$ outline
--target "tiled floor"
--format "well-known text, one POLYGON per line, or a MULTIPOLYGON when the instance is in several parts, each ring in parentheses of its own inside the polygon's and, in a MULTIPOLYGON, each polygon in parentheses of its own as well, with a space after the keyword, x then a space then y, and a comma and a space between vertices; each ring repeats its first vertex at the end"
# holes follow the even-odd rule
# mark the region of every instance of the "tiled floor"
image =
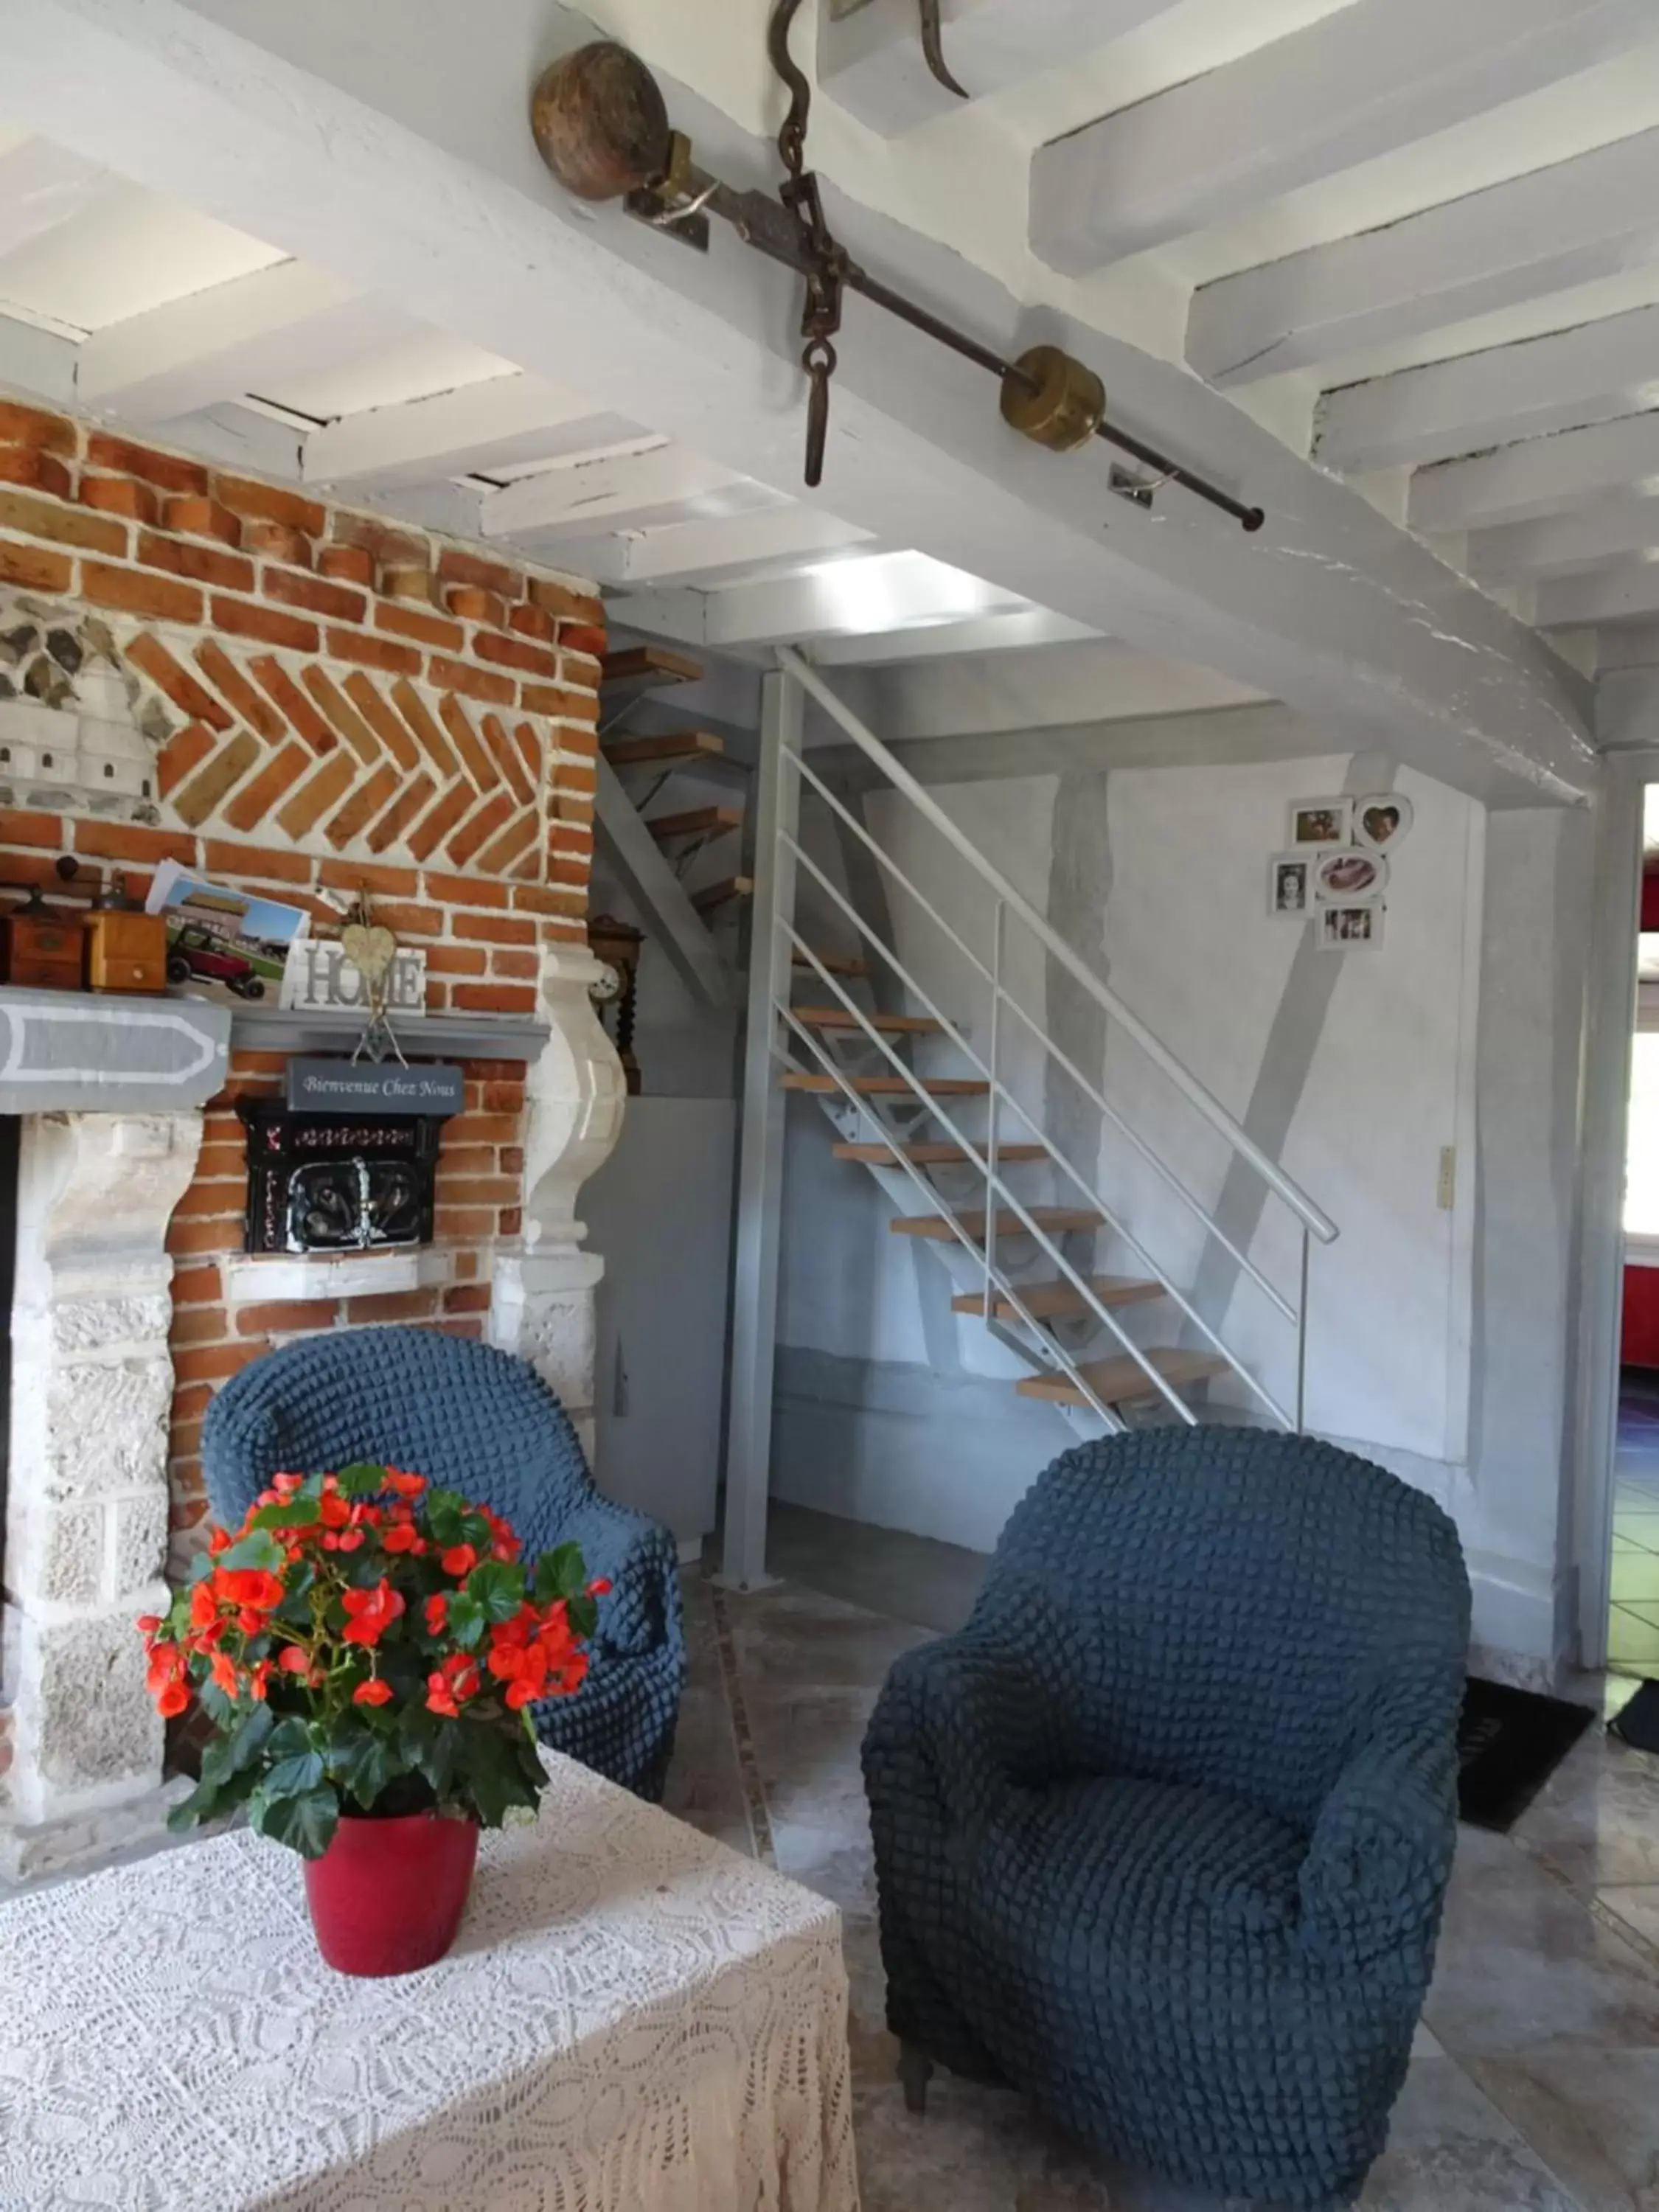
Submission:
POLYGON ((1609 1661, 1616 1667, 1659 1676, 1659 1373, 1626 1369, 1621 1382, 1615 1480, 1609 1644, 1609 1661))
MULTIPOLYGON (((1437 1972, 1389 2145, 1361 2201, 1369 2212, 1659 2212, 1659 1762, 1621 1748, 1598 1728, 1587 1733, 1510 1838, 1463 1831, 1437 1972)), ((857 2123, 866 2212, 1224 2212, 1214 2201, 1093 2164, 1042 2124, 1020 2099, 936 2078, 924 2119, 907 2116, 894 2075, 895 2048, 884 2028, 869 1841, 858 1767, 858 1741, 892 1656, 931 1632, 791 1583, 755 1596, 721 1595, 698 1577, 686 1591, 694 1665, 669 1800, 672 1808, 744 1851, 758 1852, 842 1905, 851 1986, 857 2123)), ((954 1613, 969 1587, 957 1560, 902 1557, 932 1614, 954 1613)), ((813 1538, 833 1579, 845 1582, 845 1544, 797 1520, 786 1538, 793 1571, 812 1573, 813 1538)), ((879 1573, 879 1544, 866 1564, 890 1602, 897 1570, 879 1573)))

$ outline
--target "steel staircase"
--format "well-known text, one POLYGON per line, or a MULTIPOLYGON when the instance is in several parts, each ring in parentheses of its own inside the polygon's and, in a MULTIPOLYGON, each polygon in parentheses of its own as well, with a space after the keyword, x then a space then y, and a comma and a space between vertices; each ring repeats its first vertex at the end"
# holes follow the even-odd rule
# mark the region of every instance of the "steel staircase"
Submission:
MULTIPOLYGON (((875 1178, 891 1209, 890 1232, 924 1243, 942 1265, 952 1312, 977 1318, 1024 1370, 1011 1385, 1022 1397, 1055 1406, 1085 1434, 1159 1419, 1198 1423, 1211 1385, 1224 1385, 1233 1413, 1294 1429, 1304 1425, 1310 1250, 1336 1238, 1336 1225, 1012 884, 812 667, 787 648, 770 678, 752 821, 733 806, 676 805, 645 823, 661 849, 684 855, 745 830, 751 871, 691 893, 704 911, 752 897, 728 1479, 728 1557, 736 1582, 759 1577, 763 1546, 781 1198, 783 1093, 815 1097, 832 1125, 834 1158, 875 1178), (838 725, 882 792, 902 801, 907 830, 923 825, 949 847, 954 923, 801 748, 804 701, 810 696, 838 725), (1167 1114, 1120 1102, 1066 1054, 1018 988, 1035 951, 1079 989, 1170 1095, 1167 1114), (1253 1177, 1279 1209, 1277 1233, 1234 1241, 1215 1211, 1215 1173, 1200 1188, 1167 1135, 1178 1115, 1203 1134, 1212 1158, 1253 1177), (814 857, 802 824, 814 817, 873 862, 895 902, 890 942, 814 857), (1105 1133, 1098 1160, 1079 1164, 1055 1140, 1031 1091, 1031 1065, 1058 1071, 1105 1133), (1200 1261, 1218 1250, 1249 1304, 1249 1325, 1236 1334, 1231 1302, 1200 1301, 1200 1261), (964 890, 978 898, 977 942, 961 917, 964 890), (944 960, 961 984, 926 983, 944 960)), ((688 731, 668 752, 657 738, 608 744, 610 761, 650 770, 653 803, 665 768, 707 762, 709 738, 688 731)))

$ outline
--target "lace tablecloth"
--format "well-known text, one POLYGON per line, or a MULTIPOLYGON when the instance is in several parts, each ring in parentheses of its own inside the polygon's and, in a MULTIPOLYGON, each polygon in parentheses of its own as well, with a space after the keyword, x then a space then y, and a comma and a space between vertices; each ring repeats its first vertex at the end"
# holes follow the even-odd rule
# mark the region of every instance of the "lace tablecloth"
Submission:
POLYGON ((857 2212, 846 2036, 847 1989, 835 1908, 562 1759, 550 1759, 552 1780, 536 1825, 484 1837, 467 1917, 450 1957, 417 1977, 351 1981, 322 1965, 309 1928, 298 1858, 244 1832, 191 1844, 0 1907, 0 2212, 857 2212))

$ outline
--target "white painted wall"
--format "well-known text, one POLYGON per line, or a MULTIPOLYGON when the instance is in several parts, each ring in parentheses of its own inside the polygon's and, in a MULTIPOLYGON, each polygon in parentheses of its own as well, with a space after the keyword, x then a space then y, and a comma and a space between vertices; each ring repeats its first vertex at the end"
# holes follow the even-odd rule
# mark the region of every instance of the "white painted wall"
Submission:
MULTIPOLYGON (((1389 781, 1390 764, 1335 753, 1322 760, 1106 771, 1097 937, 1109 981, 1248 1126, 1290 1062, 1301 1066, 1278 1157, 1344 1232, 1313 1261, 1308 1422, 1430 1490, 1458 1519, 1475 1581, 1477 1643, 1541 1667, 1565 1635, 1562 1500, 1577 1058, 1589 898, 1587 818, 1555 811, 1495 813, 1409 770, 1395 779, 1416 807, 1413 832, 1395 852, 1385 945, 1376 953, 1299 953, 1304 932, 1267 914, 1266 872, 1291 799, 1389 781), (1443 1146, 1458 1154, 1454 1206, 1437 1200, 1443 1146)), ((983 1547, 1039 1468, 1071 1439, 1058 1414, 1012 1400, 1006 1358, 972 1321, 949 1316, 946 1279, 925 1249, 882 1232, 887 1208, 863 1170, 832 1163, 823 1117, 799 1105, 789 1127, 776 1486, 786 1498, 983 1547)), ((933 787, 933 794, 1019 887, 1046 909, 1058 807, 1101 804, 1073 776, 1044 775, 933 787)), ((1107 1093, 1212 1202, 1223 1188, 1225 1152, 1118 1031, 1101 1055, 1107 1093)), ((1181 1281, 1197 1280, 1200 1243, 1178 1207, 1108 1134, 1097 1152, 1102 1189, 1181 1281)), ((976 945, 987 939, 935 838, 880 796, 871 814, 945 918, 976 945)), ((1243 1285, 1226 1301, 1224 1327, 1281 1393, 1291 1388, 1291 1334, 1243 1285)), ((917 922, 895 918, 906 962, 984 1046, 986 1022, 917 922)), ((1249 1251, 1281 1286, 1293 1288, 1297 1244, 1270 1203, 1249 1251)), ((1034 1007, 1048 1006, 1042 963, 1012 966, 1034 1007)), ((1028 1054, 1015 1083, 1036 1105, 1043 1084, 1028 1054)))

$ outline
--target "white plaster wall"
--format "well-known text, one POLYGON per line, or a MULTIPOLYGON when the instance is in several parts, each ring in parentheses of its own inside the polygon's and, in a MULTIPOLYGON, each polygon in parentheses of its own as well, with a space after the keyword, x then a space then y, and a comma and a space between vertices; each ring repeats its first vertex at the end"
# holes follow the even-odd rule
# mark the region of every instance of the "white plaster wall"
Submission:
MULTIPOLYGON (((1478 960, 1485 814, 1474 802, 1409 771, 1395 780, 1416 807, 1413 834, 1395 853, 1386 940, 1379 951, 1338 955, 1302 951, 1305 932, 1267 913, 1267 856, 1282 847, 1291 799, 1389 780, 1390 764, 1335 753, 1318 761, 1110 771, 1106 790, 1103 927, 1088 926, 1113 988, 1240 1119, 1259 1109, 1267 1040, 1297 1065, 1285 1139, 1267 1147, 1340 1224, 1340 1241, 1315 1257, 1309 1359, 1309 1425, 1370 1450, 1456 1509, 1474 1543, 1468 1437, 1475 1162, 1467 1142, 1480 1000, 1478 960), (1453 1209, 1437 1202, 1441 1148, 1464 1146, 1453 1209)), ((948 1316, 949 1285, 927 1252, 884 1232, 888 1208, 867 1176, 830 1161, 822 1116, 799 1110, 791 1120, 781 1343, 863 1367, 866 1381, 841 1380, 871 1423, 896 1370, 930 1369, 940 1386, 942 1424, 963 1382, 1008 1375, 1006 1357, 973 1320, 948 1316)), ((972 1503, 929 1504, 909 1451, 950 1450, 942 1426, 928 1447, 890 1424, 886 1482, 871 1451, 852 1500, 781 1467, 782 1493, 960 1540, 965 1520, 990 1529, 1071 1431, 1049 1409, 1022 1406, 1000 1435, 1007 1473, 975 1469, 972 1503)), ((1040 909, 1046 908, 1057 806, 1073 803, 1060 778, 1046 775, 933 787, 933 795, 1040 909)), ((1231 1153, 1125 1034, 1113 1027, 1103 1058, 1105 1092, 1209 1206, 1222 1194, 1231 1153)), ((1195 1283, 1206 1240, 1191 1217, 1108 1127, 1096 1161, 1101 1192, 1177 1282, 1195 1283)), ((988 942, 965 871, 899 801, 878 794, 869 817, 945 919, 977 946, 988 942)), ((1294 1334, 1243 1279, 1224 1299, 1222 1328, 1286 1403, 1294 1390, 1294 1334)), ((894 913, 905 963, 985 1046, 984 1012, 962 1002, 962 964, 927 925, 894 913)), ((1298 1246, 1285 1212, 1270 1200, 1249 1239, 1250 1257, 1293 1298, 1298 1246)), ((1047 1018, 1044 960, 1015 929, 1009 973, 1033 1009, 1047 1018)), ((1018 1054, 1016 1088, 1040 1110, 1045 1090, 1036 1046, 1018 1054)), ((1550 1554, 1535 1527, 1516 1540, 1547 1578, 1550 1554)), ((1136 1323, 1170 1341, 1170 1316, 1156 1310, 1136 1323)), ((1103 1238, 1101 1265, 1134 1264, 1103 1238)))

